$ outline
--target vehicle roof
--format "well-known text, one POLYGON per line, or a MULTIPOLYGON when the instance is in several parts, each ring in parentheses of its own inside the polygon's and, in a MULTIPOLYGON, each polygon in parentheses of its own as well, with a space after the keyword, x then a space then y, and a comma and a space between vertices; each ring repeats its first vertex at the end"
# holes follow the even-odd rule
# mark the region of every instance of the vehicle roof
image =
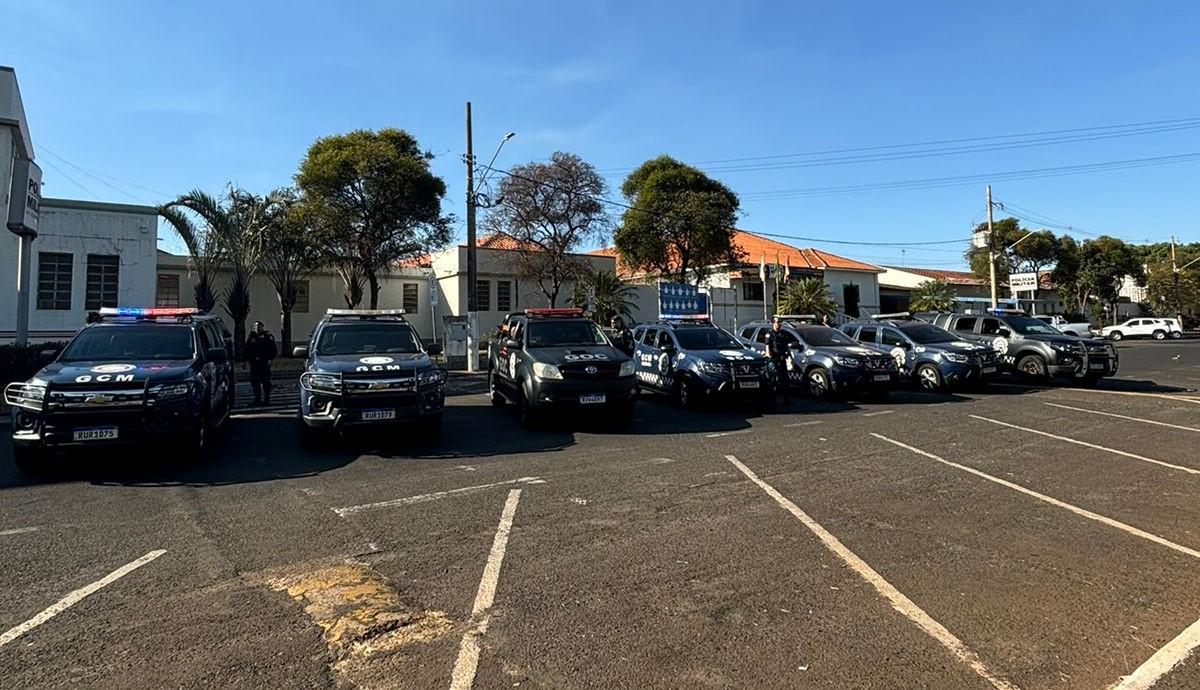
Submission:
POLYGON ((710 321, 660 321, 653 324, 644 324, 648 326, 654 326, 677 329, 698 328, 719 328, 710 321))

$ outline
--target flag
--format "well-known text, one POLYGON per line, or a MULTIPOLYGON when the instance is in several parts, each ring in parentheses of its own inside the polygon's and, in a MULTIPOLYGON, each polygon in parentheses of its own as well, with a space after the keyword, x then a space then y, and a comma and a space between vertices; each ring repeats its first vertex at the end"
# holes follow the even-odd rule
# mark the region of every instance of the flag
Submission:
POLYGON ((760 261, 760 271, 759 275, 761 280, 765 283, 767 279, 767 271, 765 261, 765 253, 762 253, 760 261))

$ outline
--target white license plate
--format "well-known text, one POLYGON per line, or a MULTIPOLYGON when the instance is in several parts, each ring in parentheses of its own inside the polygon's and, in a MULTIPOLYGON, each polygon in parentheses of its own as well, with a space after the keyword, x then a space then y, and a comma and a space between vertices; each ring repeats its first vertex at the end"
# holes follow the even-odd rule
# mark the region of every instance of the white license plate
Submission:
POLYGON ((1106 365, 1102 363, 1089 363, 1089 369, 1096 370, 1104 370, 1106 367, 1106 365))
POLYGON ((396 413, 394 409, 370 409, 368 410, 364 410, 361 417, 363 421, 371 421, 392 420, 396 418, 396 413))
POLYGON ((602 404, 606 402, 606 394, 585 394, 580 396, 580 404, 602 404))
POLYGON ((997 369, 995 366, 986 366, 982 368, 982 373, 987 374, 995 373, 997 369))
POLYGON ((757 381, 739 381, 738 384, 739 388, 746 389, 757 389, 760 387, 760 383, 757 381))
POLYGON ((877 382, 889 381, 891 377, 886 374, 877 374, 873 376, 873 380, 877 382))
POLYGON ((98 428, 76 429, 73 433, 73 441, 109 440, 118 438, 118 427, 100 427, 98 428))

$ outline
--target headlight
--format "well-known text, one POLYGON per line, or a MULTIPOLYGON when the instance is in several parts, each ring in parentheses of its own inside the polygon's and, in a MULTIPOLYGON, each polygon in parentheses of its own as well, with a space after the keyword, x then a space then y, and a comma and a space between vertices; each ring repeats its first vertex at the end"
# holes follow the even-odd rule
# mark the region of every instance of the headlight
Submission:
POLYGON ((847 356, 838 355, 833 358, 836 363, 842 366, 854 368, 861 367, 863 362, 860 358, 847 356))
POLYGON ((618 376, 623 377, 633 376, 635 367, 633 361, 632 360, 621 363, 618 376))
POLYGON ((155 385, 149 388, 148 393, 151 397, 158 399, 165 399, 181 397, 187 397, 192 391, 192 382, 180 382, 155 385))
POLYGON ((445 381, 446 375, 444 371, 440 369, 434 369, 422 372, 418 376, 418 385, 432 385, 441 383, 445 381))
POLYGON ((1069 352, 1073 349, 1070 345, 1062 343, 1050 342, 1050 347, 1055 350, 1061 352, 1069 352))
POLYGON ((726 369, 722 364, 700 360, 697 363, 697 368, 703 372, 712 375, 721 375, 725 373, 726 369))
POLYGON ((301 376, 301 386, 309 390, 336 393, 340 393, 341 389, 341 383, 340 376, 335 374, 311 373, 307 373, 301 376))
POLYGON ((950 352, 941 353, 941 357, 947 361, 962 364, 969 362, 969 357, 965 354, 950 352))
POLYGON ((17 382, 11 383, 5 388, 4 395, 5 402, 11 406, 40 411, 43 407, 47 389, 44 383, 36 379, 26 383, 17 382))
POLYGON ((559 380, 563 378, 561 373, 557 366, 550 364, 537 362, 532 365, 533 374, 538 378, 550 380, 559 380))

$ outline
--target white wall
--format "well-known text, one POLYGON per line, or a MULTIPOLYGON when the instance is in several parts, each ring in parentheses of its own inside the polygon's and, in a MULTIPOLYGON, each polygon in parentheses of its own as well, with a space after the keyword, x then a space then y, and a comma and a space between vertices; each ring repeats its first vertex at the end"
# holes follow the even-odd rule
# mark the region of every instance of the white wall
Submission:
MULTIPOLYGON (((865 272, 825 269, 824 278, 832 297, 844 311, 845 309, 843 289, 845 285, 853 284, 859 286, 859 306, 870 312, 877 313, 880 308, 878 274, 865 272)), ((848 314, 852 318, 857 318, 859 313, 848 314)))
MULTIPOLYGON (((150 207, 53 199, 42 199, 38 237, 33 241, 29 327, 31 340, 68 336, 85 323, 85 299, 88 254, 114 255, 119 257, 118 305, 153 304, 154 293, 157 213, 150 207), (37 305, 39 255, 44 252, 70 253, 73 258, 70 310, 41 310, 37 305)), ((9 281, 15 281, 19 242, 17 236, 5 231, 0 239, 0 276, 9 281)), ((0 300, 0 337, 11 338, 15 329, 15 299, 0 300)))

